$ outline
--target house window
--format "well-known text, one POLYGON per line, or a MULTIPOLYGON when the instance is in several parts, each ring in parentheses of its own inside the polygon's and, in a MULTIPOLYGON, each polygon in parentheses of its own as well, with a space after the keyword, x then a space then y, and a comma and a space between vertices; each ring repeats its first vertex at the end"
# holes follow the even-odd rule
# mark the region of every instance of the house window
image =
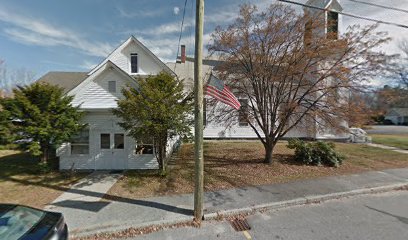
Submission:
POLYGON ((114 134, 114 149, 124 149, 124 134, 114 134))
POLYGON ((114 93, 116 92, 116 81, 108 81, 108 88, 109 92, 114 93))
POLYGON ((131 59, 131 73, 138 73, 138 54, 136 53, 132 53, 130 57, 131 59))
POLYGON ((83 129, 83 130, 71 138, 71 154, 89 154, 89 129, 83 129))
POLYGON ((338 39, 338 13, 334 12, 328 12, 327 15, 327 37, 330 39, 338 39))
POLYGON ((106 133, 102 133, 101 135, 100 133, 100 148, 103 149, 110 149, 110 134, 106 133))
POLYGON ((239 110, 239 126, 248 126, 248 99, 239 99, 241 106, 239 110))
POLYGON ((154 154, 154 149, 153 144, 137 144, 135 150, 136 154, 141 154, 139 155, 148 154, 154 154))

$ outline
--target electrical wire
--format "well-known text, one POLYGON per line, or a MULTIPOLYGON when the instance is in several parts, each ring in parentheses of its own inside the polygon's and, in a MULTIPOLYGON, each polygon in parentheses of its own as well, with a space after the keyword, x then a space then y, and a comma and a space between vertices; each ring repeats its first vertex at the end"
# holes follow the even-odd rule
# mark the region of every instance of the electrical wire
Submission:
MULTIPOLYGON (((187 37, 188 45, 189 49, 194 49, 195 47, 195 40, 194 36, 193 29, 194 28, 190 27, 188 29, 188 39, 187 37)), ((195 19, 194 12, 194 1, 189 1, 191 2, 190 11, 190 19, 191 23, 193 23, 195 19)), ((188 64, 187 72, 187 76, 192 76, 193 70, 193 66, 192 64, 188 64)))
POLYGON ((181 40, 183 31, 185 16, 187 1, 189 0, 185 0, 182 19, 180 30, 180 33, 178 41, 177 53, 176 58, 176 62, 174 68, 174 72, 175 72, 177 64, 177 60, 179 53, 181 40))
POLYGON ((378 4, 374 3, 364 2, 366 1, 352 0, 347 0, 349 1, 362 4, 368 5, 390 10, 398 11, 406 13, 408 13, 408 10, 403 9, 399 8, 392 7, 378 4))
POLYGON ((394 26, 408 29, 408 25, 384 21, 366 17, 356 15, 347 13, 341 12, 334 10, 327 9, 319 7, 309 5, 296 2, 287 0, 277 0, 279 1, 293 4, 298 5, 309 8, 320 10, 328 12, 333 12, 346 16, 364 20, 374 22, 381 24, 391 25, 394 26))

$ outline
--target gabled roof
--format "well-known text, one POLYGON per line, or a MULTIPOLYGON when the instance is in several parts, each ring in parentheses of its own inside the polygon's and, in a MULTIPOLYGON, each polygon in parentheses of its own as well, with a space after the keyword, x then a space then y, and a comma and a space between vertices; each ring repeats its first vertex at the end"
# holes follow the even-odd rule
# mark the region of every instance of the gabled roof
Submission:
MULTIPOLYGON (((184 85, 186 90, 191 91, 193 90, 194 82, 194 58, 190 57, 186 57, 186 59, 185 63, 177 62, 178 61, 174 62, 167 63, 167 66, 173 70, 176 74, 179 79, 184 81, 184 85)), ((220 64, 220 61, 216 60, 203 59, 203 61, 202 70, 205 81, 207 81, 212 71, 216 66, 220 64)))
POLYGON ((311 6, 325 9, 334 10, 340 12, 344 9, 342 7, 340 4, 337 0, 310 0, 305 4, 311 6))
POLYGON ((43 76, 39 79, 36 81, 41 82, 48 83, 54 85, 56 85, 64 89, 64 93, 67 93, 78 85, 88 77, 88 72, 49 72, 43 76))
POLYGON ((84 80, 75 87, 68 92, 68 94, 72 95, 75 94, 81 90, 90 82, 98 76, 105 70, 109 68, 113 69, 117 71, 131 82, 136 82, 136 80, 129 75, 116 65, 112 62, 108 60, 107 62, 97 68, 92 75, 87 76, 84 80))
POLYGON ((170 74, 176 75, 175 74, 165 63, 164 63, 154 54, 144 45, 135 37, 132 34, 128 39, 111 52, 103 61, 88 73, 88 75, 92 75, 93 73, 107 62, 112 55, 123 50, 125 48, 132 42, 139 46, 159 65, 166 71, 170 74))

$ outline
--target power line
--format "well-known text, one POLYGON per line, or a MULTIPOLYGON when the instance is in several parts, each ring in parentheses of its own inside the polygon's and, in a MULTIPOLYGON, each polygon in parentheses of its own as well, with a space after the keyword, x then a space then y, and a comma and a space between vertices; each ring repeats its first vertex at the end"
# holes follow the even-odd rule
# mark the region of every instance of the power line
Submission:
MULTIPOLYGON (((190 27, 188 29, 188 48, 190 49, 194 49, 195 40, 194 37, 193 29, 194 28, 190 27)), ((191 4, 190 9, 190 16, 191 22, 193 22, 195 21, 194 10, 194 1, 190 1, 191 4)), ((192 76, 191 73, 192 71, 193 73, 193 65, 191 64, 189 64, 187 70, 187 76, 192 76)))
POLYGON ((334 12, 342 15, 359 19, 365 20, 382 24, 390 25, 402 28, 404 28, 408 29, 408 25, 406 25, 390 22, 384 21, 366 17, 356 15, 347 13, 341 12, 335 10, 331 10, 319 7, 309 5, 296 2, 287 0, 277 0, 279 1, 293 4, 298 5, 309 8, 320 10, 327 12, 334 12))
POLYGON ((178 41, 177 53, 176 58, 176 62, 174 68, 174 72, 175 72, 177 64, 177 59, 179 54, 181 39, 183 31, 185 15, 186 9, 186 5, 188 0, 185 0, 183 12, 183 15, 180 29, 180 33, 178 41))
POLYGON ((362 4, 373 6, 381 8, 386 9, 408 13, 408 10, 392 7, 378 4, 374 3, 364 2, 366 1, 352 0, 347 0, 349 1, 362 4))

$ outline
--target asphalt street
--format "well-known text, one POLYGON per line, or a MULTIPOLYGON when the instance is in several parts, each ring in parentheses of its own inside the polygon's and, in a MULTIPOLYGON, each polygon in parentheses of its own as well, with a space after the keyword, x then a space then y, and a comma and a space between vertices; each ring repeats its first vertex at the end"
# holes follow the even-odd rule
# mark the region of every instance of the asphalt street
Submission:
POLYGON ((218 221, 207 222, 200 228, 193 228, 189 227, 174 229, 170 229, 146 235, 136 237, 130 239, 142 239, 146 240, 161 239, 169 240, 184 239, 241 239, 245 240, 250 239, 300 239, 304 240, 343 239, 357 239, 384 240, 382 239, 404 240, 408 239, 408 191, 396 191, 388 193, 365 195, 357 197, 334 200, 322 203, 294 207, 262 213, 258 213, 247 218, 247 220, 251 228, 247 233, 235 231, 228 222, 216 222, 218 221))
POLYGON ((366 130, 366 132, 369 134, 388 134, 392 135, 393 134, 408 134, 408 126, 404 126, 386 125, 388 126, 380 125, 373 125, 369 127, 371 128, 366 130))

